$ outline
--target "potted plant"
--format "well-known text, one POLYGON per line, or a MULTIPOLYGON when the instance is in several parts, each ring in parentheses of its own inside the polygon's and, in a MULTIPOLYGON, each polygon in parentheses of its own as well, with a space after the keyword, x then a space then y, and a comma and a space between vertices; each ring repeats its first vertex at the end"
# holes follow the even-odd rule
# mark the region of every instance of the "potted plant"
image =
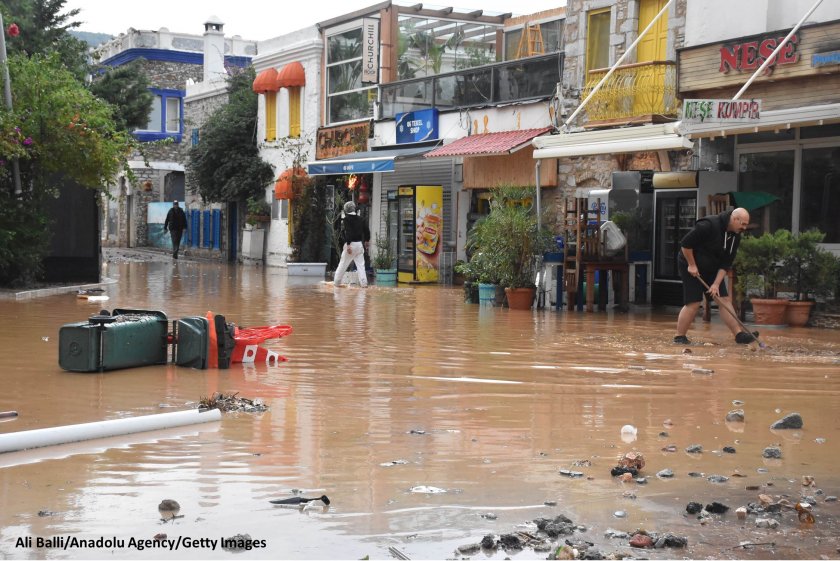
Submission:
POLYGON ((554 242, 553 236, 547 227, 538 224, 538 218, 530 203, 534 195, 534 187, 499 186, 493 189, 490 201, 490 213, 485 217, 476 223, 472 232, 473 244, 487 255, 499 284, 504 286, 509 307, 516 309, 530 309, 536 289, 535 283, 536 271, 535 267, 540 256, 551 248, 554 242))
POLYGON ((271 221, 271 208, 264 198, 249 198, 246 203, 246 223, 252 227, 271 221))
POLYGON ((459 260, 454 266, 454 270, 456 274, 463 276, 464 298, 465 303, 479 304, 478 279, 478 274, 475 266, 472 260, 468 261, 459 260))
POLYGON ((742 239, 734 264, 738 277, 736 288, 739 298, 748 299, 753 309, 755 324, 783 325, 788 300, 777 298, 777 291, 783 280, 782 263, 789 253, 792 239, 790 231, 781 229, 773 233, 766 233, 758 237, 747 236, 742 239))
POLYGON ((818 246, 826 235, 818 230, 810 230, 791 237, 788 253, 783 260, 781 266, 782 281, 793 291, 794 297, 788 304, 786 311, 787 324, 797 327, 806 325, 816 298, 828 296, 832 291, 832 284, 840 269, 840 261, 831 253, 818 246))
POLYGON ((392 284, 396 283, 397 271, 395 264, 396 257, 389 237, 377 234, 375 242, 376 246, 376 252, 373 258, 372 263, 375 271, 375 275, 377 284, 392 284))

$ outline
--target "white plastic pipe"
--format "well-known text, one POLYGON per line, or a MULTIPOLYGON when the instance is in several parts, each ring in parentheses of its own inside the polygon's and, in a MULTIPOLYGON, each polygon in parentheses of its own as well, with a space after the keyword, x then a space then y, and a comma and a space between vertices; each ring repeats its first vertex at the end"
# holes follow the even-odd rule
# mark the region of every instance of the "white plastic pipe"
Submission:
POLYGON ((163 429, 221 420, 221 412, 218 408, 204 411, 191 410, 95 422, 0 434, 0 453, 10 452, 82 441, 163 429))
POLYGON ((804 23, 807 19, 815 10, 821 4, 822 0, 818 0, 810 9, 787 35, 777 46, 775 50, 764 61, 762 65, 758 68, 744 85, 735 95, 732 99, 734 101, 738 100, 744 93, 758 76, 774 61, 779 53, 789 41, 796 32, 804 23))

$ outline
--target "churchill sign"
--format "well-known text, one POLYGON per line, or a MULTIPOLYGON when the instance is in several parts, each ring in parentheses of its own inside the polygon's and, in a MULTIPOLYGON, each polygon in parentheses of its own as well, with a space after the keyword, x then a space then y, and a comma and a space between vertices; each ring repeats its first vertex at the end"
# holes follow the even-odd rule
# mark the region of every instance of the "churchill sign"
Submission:
POLYGON ((734 123, 757 122, 760 117, 761 100, 740 100, 688 99, 684 101, 682 122, 687 123, 734 123))

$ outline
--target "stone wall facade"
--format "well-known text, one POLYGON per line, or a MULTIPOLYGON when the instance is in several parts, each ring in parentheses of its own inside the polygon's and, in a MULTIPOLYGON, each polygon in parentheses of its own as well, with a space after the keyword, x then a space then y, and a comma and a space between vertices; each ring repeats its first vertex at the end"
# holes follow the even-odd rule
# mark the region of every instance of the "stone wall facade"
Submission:
MULTIPOLYGON (((609 57, 610 64, 615 63, 626 51, 639 36, 639 10, 640 0, 568 0, 566 8, 566 20, 564 28, 565 53, 562 86, 563 94, 561 112, 565 115, 570 115, 581 101, 580 95, 585 83, 586 59, 586 29, 588 12, 611 7, 611 15, 609 57)), ((676 61, 676 50, 684 45, 687 0, 676 0, 668 12, 668 36, 667 59, 676 61)), ((636 54, 631 52, 621 64, 629 64, 637 62, 636 54)), ((585 113, 573 125, 578 125, 585 122, 585 113)))

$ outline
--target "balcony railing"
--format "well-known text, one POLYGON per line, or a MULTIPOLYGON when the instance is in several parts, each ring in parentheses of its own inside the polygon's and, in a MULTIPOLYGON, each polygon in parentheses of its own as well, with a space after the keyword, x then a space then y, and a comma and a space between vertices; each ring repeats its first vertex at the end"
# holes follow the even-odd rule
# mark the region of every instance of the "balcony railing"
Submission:
POLYGON ((381 85, 381 118, 394 118, 396 114, 435 107, 440 110, 474 106, 484 106, 545 97, 552 95, 562 78, 563 53, 558 53, 475 67, 453 72, 417 79, 405 80, 381 85))
MULTIPOLYGON (((676 117, 678 109, 676 94, 676 63, 672 61, 654 61, 631 64, 618 67, 608 80, 597 92, 586 106, 590 124, 601 121, 623 121, 648 120, 655 121, 657 116, 668 117, 676 117)), ((582 97, 584 100, 609 70, 605 68, 589 71, 582 97)))

